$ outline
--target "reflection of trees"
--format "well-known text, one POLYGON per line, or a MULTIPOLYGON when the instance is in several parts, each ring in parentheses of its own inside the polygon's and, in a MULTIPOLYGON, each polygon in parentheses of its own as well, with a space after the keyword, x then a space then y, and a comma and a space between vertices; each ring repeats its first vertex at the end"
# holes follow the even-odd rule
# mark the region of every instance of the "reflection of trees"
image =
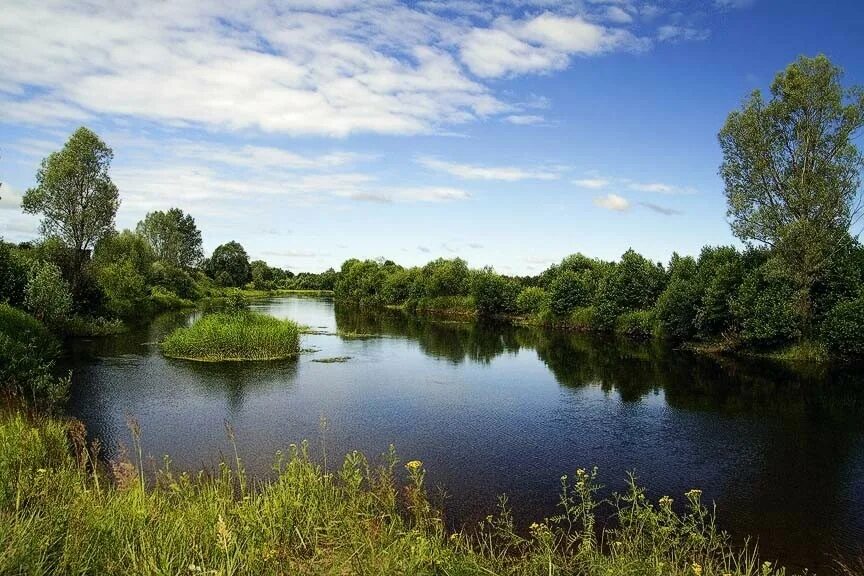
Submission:
POLYGON ((206 389, 225 393, 228 404, 232 412, 236 412, 242 407, 246 392, 270 386, 275 382, 284 387, 293 382, 297 371, 297 359, 292 359, 275 361, 249 362, 226 362, 212 363, 173 359, 165 359, 170 365, 199 386, 206 389))
POLYGON ((864 414, 864 383, 860 375, 861 366, 798 366, 761 359, 711 357, 674 350, 660 342, 635 342, 620 338, 537 328, 518 327, 507 324, 474 322, 450 322, 409 315, 396 310, 373 311, 347 307, 336 307, 336 319, 339 330, 361 334, 379 334, 405 337, 417 341, 421 350, 428 355, 458 363, 467 361, 487 363, 500 354, 533 348, 562 386, 573 389, 595 384, 606 391, 616 391, 624 402, 637 401, 654 391, 663 390, 669 406, 685 409, 733 413, 742 412, 772 412, 785 417, 812 418, 848 423, 864 414))
POLYGON ((454 363, 461 363, 467 360, 482 363, 488 363, 494 358, 506 352, 517 352, 520 347, 516 334, 516 328, 508 324, 477 322, 451 322, 410 315, 394 310, 372 311, 340 306, 336 308, 336 320, 339 331, 360 334, 377 334, 404 337, 417 341, 422 351, 429 356, 447 359, 454 363))

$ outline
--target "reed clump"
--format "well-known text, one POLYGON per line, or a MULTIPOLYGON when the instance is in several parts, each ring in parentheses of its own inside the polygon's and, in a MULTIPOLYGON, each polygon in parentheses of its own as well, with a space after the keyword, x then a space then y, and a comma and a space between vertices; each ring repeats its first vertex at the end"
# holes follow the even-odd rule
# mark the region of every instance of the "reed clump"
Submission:
POLYGON ((214 313, 206 315, 190 326, 179 328, 167 336, 160 344, 163 354, 169 357, 208 362, 277 360, 295 357, 299 353, 300 327, 293 322, 246 310, 214 313))
POLYGON ((561 480, 560 514, 517 528, 505 505, 478 526, 450 533, 426 496, 426 471, 418 459, 401 466, 392 447, 375 466, 357 452, 348 453, 339 469, 328 469, 310 457, 306 444, 295 445, 276 458, 270 480, 256 482, 248 478, 238 455, 213 474, 177 474, 167 461, 155 474, 143 475, 139 428, 132 424, 136 460, 100 465, 98 446, 87 442, 81 424, 9 414, 0 416, 0 527, 0 574, 274 574, 548 575, 569 574, 592 575, 648 574, 680 576, 781 576, 785 572, 769 563, 760 563, 752 550, 731 548, 728 538, 715 527, 713 514, 702 504, 698 490, 687 492, 679 508, 668 497, 652 502, 632 479, 628 491, 606 503, 598 501, 597 472, 581 470, 561 480), (617 529, 599 525, 611 512, 617 516, 617 529))

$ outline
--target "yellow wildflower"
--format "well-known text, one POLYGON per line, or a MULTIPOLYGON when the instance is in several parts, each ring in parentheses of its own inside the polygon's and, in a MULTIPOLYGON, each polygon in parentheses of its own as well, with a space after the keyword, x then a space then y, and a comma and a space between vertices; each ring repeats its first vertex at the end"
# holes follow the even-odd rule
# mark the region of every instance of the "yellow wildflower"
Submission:
POLYGON ((422 466, 422 462, 418 460, 413 460, 408 462, 405 466, 409 471, 414 471, 420 469, 422 466))
POLYGON ((693 571, 696 576, 701 576, 702 574, 702 566, 698 563, 694 562, 691 567, 693 571))

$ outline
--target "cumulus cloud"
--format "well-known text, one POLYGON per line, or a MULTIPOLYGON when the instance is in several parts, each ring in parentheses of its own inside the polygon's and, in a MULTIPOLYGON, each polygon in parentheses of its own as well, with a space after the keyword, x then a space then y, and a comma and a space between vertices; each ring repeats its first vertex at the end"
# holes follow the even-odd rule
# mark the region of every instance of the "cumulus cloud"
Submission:
POLYGON ((446 173, 463 179, 474 180, 484 180, 517 181, 534 179, 535 180, 554 180, 559 178, 560 167, 531 169, 509 166, 483 166, 446 161, 431 157, 420 157, 416 161, 421 165, 431 170, 446 173))
POLYGON ((650 43, 624 29, 607 27, 588 21, 580 16, 562 16, 547 12, 535 17, 517 20, 506 17, 498 18, 490 28, 473 28, 461 42, 461 59, 475 75, 485 78, 491 78, 515 74, 546 72, 566 67, 572 55, 593 55, 616 50, 637 50, 647 48, 650 43))
POLYGON ((630 207, 630 202, 625 198, 613 193, 610 193, 604 196, 594 198, 593 202, 595 206, 609 210, 621 212, 628 210, 630 207))
MULTIPOLYGON (((698 39, 702 31, 668 15, 649 27, 643 21, 650 6, 627 2, 564 3, 556 0, 422 0, 413 3, 394 0, 296 0, 276 4, 267 0, 154 3, 142 0, 124 2, 47 0, 38 3, 0 0, 0 37, 8 47, 0 73, 0 103, 5 123, 45 125, 87 121, 106 116, 116 119, 139 118, 174 127, 197 126, 223 131, 255 130, 294 135, 344 136, 359 132, 406 134, 442 131, 448 127, 500 115, 515 123, 539 123, 524 111, 532 104, 504 101, 485 80, 510 75, 551 72, 566 67, 572 58, 651 48, 653 37, 662 40, 698 39)), ((746 0, 715 0, 715 10, 744 4, 746 0)))

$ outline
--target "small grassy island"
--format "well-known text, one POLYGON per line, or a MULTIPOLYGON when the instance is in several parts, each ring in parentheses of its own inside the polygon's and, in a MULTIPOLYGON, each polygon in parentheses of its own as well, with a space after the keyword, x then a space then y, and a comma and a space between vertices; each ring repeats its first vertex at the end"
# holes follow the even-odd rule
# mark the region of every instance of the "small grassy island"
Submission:
POLYGON ((299 337, 300 329, 294 321, 283 320, 251 311, 238 311, 236 312, 223 312, 206 315, 189 327, 179 328, 166 337, 160 344, 163 354, 169 357, 207 362, 279 360, 294 357, 299 353, 299 337))

